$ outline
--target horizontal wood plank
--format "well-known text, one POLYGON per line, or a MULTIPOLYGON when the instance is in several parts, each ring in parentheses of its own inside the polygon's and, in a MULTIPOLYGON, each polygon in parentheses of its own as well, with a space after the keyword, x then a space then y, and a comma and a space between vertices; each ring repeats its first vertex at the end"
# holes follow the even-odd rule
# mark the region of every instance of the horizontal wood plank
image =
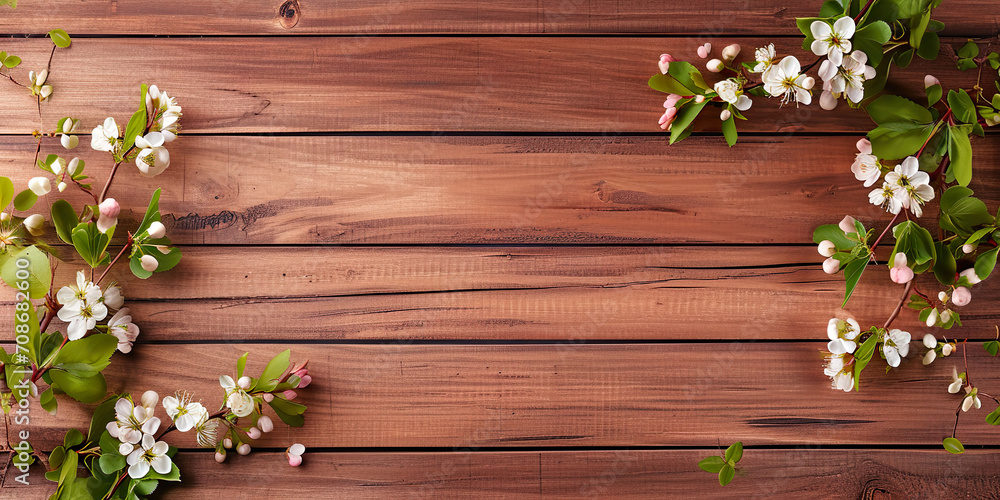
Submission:
MULTIPOLYGON (((136 227, 154 187, 164 188, 160 203, 171 238, 178 244, 425 244, 808 243, 817 224, 836 223, 847 213, 869 225, 886 223, 886 213, 868 203, 867 190, 849 171, 856 151, 856 137, 747 138, 735 148, 725 148, 721 138, 697 137, 674 147, 658 137, 188 137, 170 143, 172 166, 156 179, 142 178, 131 164, 122 167, 109 193, 122 204, 124 223, 136 227)), ((976 139, 973 143, 977 168, 972 188, 994 208, 1000 200, 1000 170, 985 168, 1000 161, 1000 147, 995 140, 976 139)), ((35 144, 29 137, 0 139, 0 166, 21 190, 39 170, 31 168, 35 144)), ((97 185, 102 186, 110 169, 107 155, 81 147, 70 154, 80 154, 97 185)), ((70 189, 64 194, 77 204, 90 198, 70 189)), ((63 153, 53 139, 41 151, 63 153)), ((931 206, 923 223, 932 224, 937 210, 931 206)))
MULTIPOLYGON (((717 485, 713 477, 697 469, 696 462, 718 450, 668 450, 497 452, 434 452, 336 453, 307 451, 302 467, 293 469, 284 464, 283 453, 256 451, 245 457, 230 457, 227 464, 218 465, 208 453, 180 452, 175 459, 182 472, 181 484, 160 483, 160 494, 190 499, 329 498, 372 499, 397 498, 603 498, 662 499, 665 495, 692 498, 757 497, 795 499, 820 496, 831 499, 886 498, 990 498, 1000 492, 1000 480, 993 472, 1000 464, 996 452, 971 450, 955 457, 942 451, 802 449, 746 449, 740 462, 741 474, 725 489, 717 485), (253 470, 253 480, 245 480, 234 474, 235 470, 253 470)), ((18 494, 50 492, 52 483, 43 482, 41 466, 31 470, 31 487, 9 490, 18 494)), ((8 472, 5 486, 16 487, 13 471, 8 472)))
MULTIPOLYGON (((738 440, 760 445, 937 445, 951 433, 961 396, 946 392, 954 365, 964 370, 960 353, 925 367, 919 363, 924 349, 914 342, 908 359, 897 369, 883 374, 884 363, 876 358, 865 374, 858 394, 833 390, 822 371, 824 343, 749 343, 590 345, 420 346, 403 343, 395 345, 292 345, 292 360, 308 359, 314 384, 302 391, 301 400, 309 406, 305 427, 291 431, 283 426, 259 440, 260 447, 284 447, 294 440, 311 447, 352 447, 705 446, 738 440)), ((116 359, 108 369, 110 391, 157 391, 162 397, 178 390, 191 391, 211 409, 221 403, 218 375, 235 373, 235 359, 250 350, 249 374, 259 373, 267 359, 287 347, 282 345, 199 344, 193 345, 144 346, 116 359)), ((58 419, 33 406, 29 427, 36 449, 50 449, 61 440, 67 425, 84 427, 90 419, 86 407, 67 401, 60 403, 58 419)), ((994 406, 986 400, 982 409, 964 415, 957 436, 966 444, 1000 445, 1000 433, 982 420, 994 406)), ((983 391, 1000 384, 995 360, 976 342, 969 345, 969 373, 983 391)), ((185 449, 194 446, 194 436, 172 433, 167 440, 185 449)), ((306 331, 310 324, 290 315, 285 322, 286 329, 306 331)), ((199 328, 199 318, 192 317, 189 329, 199 328)))
MULTIPOLYGON (((65 52, 57 51, 48 82, 56 89, 43 111, 48 129, 63 115, 80 118, 87 129, 114 115, 123 125, 137 105, 140 83, 156 84, 184 106, 183 130, 201 133, 278 132, 488 131, 617 133, 622 132, 656 133, 665 95, 648 88, 645 81, 658 70, 655 62, 662 52, 698 61, 694 51, 704 38, 441 38, 431 37, 349 38, 283 38, 81 39, 65 52)), ((816 106, 780 107, 777 99, 757 98, 740 130, 773 133, 806 132, 862 132, 872 127, 862 111, 843 105, 829 113, 816 106)), ((923 99, 923 76, 931 71, 949 88, 974 85, 976 72, 959 73, 952 63, 936 64, 920 60, 904 71, 894 72, 893 89, 923 99)), ((3 102, 7 118, 0 125, 0 134, 27 134, 38 127, 35 101, 26 95, 3 102)), ((24 58, 14 77, 26 81, 27 71, 45 66, 52 42, 42 39, 11 39, 4 44, 5 50, 24 58)), ((799 55, 805 65, 817 57, 801 50, 798 38, 778 43, 779 52, 799 55)), ((718 107, 707 111, 696 129, 719 132, 718 107)), ((771 39, 712 39, 720 47, 736 41, 745 45, 747 53, 771 39)), ((942 43, 965 43, 955 38, 942 43)))
MULTIPOLYGON (((884 267, 875 267, 864 277, 846 311, 840 309, 844 289, 843 276, 829 276, 820 269, 820 257, 812 247, 652 247, 348 248, 192 247, 177 268, 144 281, 133 278, 126 267, 116 268, 107 280, 121 279, 133 319, 143 331, 139 342, 230 340, 235 336, 256 341, 331 340, 526 340, 586 341, 597 340, 715 340, 822 339, 829 317, 851 315, 866 325, 881 325, 891 312, 901 288, 891 282, 884 267), (309 328, 285 328, 290 317, 309 328), (199 317, 197 330, 189 328, 190 317, 199 317)), ((958 308, 965 326, 962 335, 983 339, 994 338, 993 327, 1000 319, 993 306, 1000 297, 994 280, 973 287, 974 300, 968 307, 958 308)), ((55 279, 56 287, 72 283, 81 264, 60 264, 55 279)), ((919 331, 923 328, 914 313, 907 309, 896 324, 919 331)), ((925 292, 935 296, 939 286, 931 276, 918 282, 925 292)), ((13 331, 13 315, 1 315, 0 331, 13 331)), ((54 328, 65 328, 57 319, 54 328)))
MULTIPOLYGON (((647 0, 629 0, 614 2, 591 2, 580 0, 420 0, 401 2, 397 0, 349 0, 333 3, 290 0, 215 0, 211 1, 179 0, 168 5, 148 0, 124 2, 41 0, 21 5, 0 19, 0 33, 45 33, 57 25, 73 34, 196 35, 229 34, 243 35, 258 34, 290 35, 303 34, 336 34, 364 36, 384 34, 435 33, 534 34, 563 33, 631 33, 705 35, 732 34, 761 36, 766 34, 799 35, 794 18, 815 16, 820 4, 809 2, 789 2, 784 6, 763 0, 723 0, 699 5, 695 8, 688 4, 647 0)), ((945 33, 964 36, 996 34, 999 18, 992 0, 947 1, 934 11, 934 18, 946 23, 945 33)))

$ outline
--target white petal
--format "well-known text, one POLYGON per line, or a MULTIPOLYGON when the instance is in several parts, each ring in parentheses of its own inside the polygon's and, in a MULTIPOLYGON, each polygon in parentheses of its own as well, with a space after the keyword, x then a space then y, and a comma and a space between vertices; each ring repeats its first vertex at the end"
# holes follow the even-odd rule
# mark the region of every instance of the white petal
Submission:
POLYGON ((840 49, 836 47, 832 47, 829 52, 828 57, 830 59, 831 63, 838 67, 843 63, 843 53, 840 49))
POLYGON ((150 467, 148 462, 144 461, 139 461, 130 466, 128 470, 129 476, 134 479, 139 479, 144 477, 148 472, 150 467))
MULTIPOLYGON (((828 38, 832 34, 833 30, 829 24, 823 21, 818 20, 813 22, 810 26, 810 30, 814 38, 818 40, 828 38)), ((816 55, 825 55, 825 52, 821 53, 816 53, 816 55)))
POLYGON ((157 473, 162 474, 166 474, 170 472, 172 468, 171 460, 168 456, 164 455, 160 455, 153 459, 150 463, 152 467, 157 473))
POLYGON ((741 111, 746 111, 750 109, 752 105, 752 100, 745 95, 740 95, 737 100, 735 104, 736 108, 741 111))
POLYGON ((836 21, 833 26, 833 30, 841 40, 846 40, 852 38, 856 29, 856 24, 852 17, 848 16, 844 16, 836 21))

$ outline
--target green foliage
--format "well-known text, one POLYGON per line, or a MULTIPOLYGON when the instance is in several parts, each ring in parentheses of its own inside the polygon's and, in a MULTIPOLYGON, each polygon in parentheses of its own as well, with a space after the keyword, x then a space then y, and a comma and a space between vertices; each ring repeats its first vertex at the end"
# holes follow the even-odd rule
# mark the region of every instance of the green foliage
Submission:
POLYGON ((109 263, 110 257, 106 250, 109 245, 115 229, 114 227, 108 229, 107 233, 101 233, 97 228, 95 222, 81 222, 72 231, 71 238, 74 246, 81 257, 93 268, 109 263))
POLYGON ((12 182, 9 178, 0 176, 0 210, 4 210, 14 198, 15 190, 12 182))
POLYGON ((865 110, 878 126, 867 134, 872 144, 873 154, 884 159, 900 159, 915 154, 930 137, 934 130, 933 117, 928 109, 910 100, 895 95, 884 95, 872 101, 865 110))
POLYGON ((935 240, 928 230, 913 221, 906 221, 896 225, 893 229, 893 236, 897 240, 892 255, 901 252, 906 255, 909 265, 916 273, 923 272, 930 268, 936 256, 935 240))
POLYGON ((171 269, 178 264, 182 256, 181 251, 176 248, 167 248, 172 242, 166 237, 157 239, 149 238, 148 230, 153 222, 159 222, 161 218, 158 206, 161 189, 156 189, 153 194, 144 217, 135 233, 130 260, 130 269, 137 278, 148 279, 155 272, 163 272, 171 269), (153 272, 147 271, 141 267, 141 259, 143 255, 151 255, 157 260, 158 266, 153 272), (166 253, 160 249, 167 249, 166 253))
POLYGON ((37 201, 38 197, 34 192, 29 189, 27 189, 17 194, 13 200, 15 209, 22 211, 27 211, 31 209, 37 201))
POLYGON ((940 200, 940 218, 939 222, 942 229, 952 232, 963 238, 968 238, 983 225, 994 224, 995 219, 989 212, 985 204, 977 198, 972 197, 973 191, 967 187, 959 186, 953 186, 945 191, 940 200))
POLYGON ((54 29, 47 33, 52 41, 57 47, 62 48, 68 48, 71 44, 71 39, 65 30, 61 29, 54 29))
POLYGON ((953 437, 949 437, 944 439, 942 443, 945 450, 953 454, 960 454, 964 453, 965 449, 961 442, 957 439, 953 437))
POLYGON ((738 139, 738 135, 735 123, 735 114, 726 120, 722 121, 721 128, 727 143, 731 147, 735 145, 738 139))
POLYGON ((983 347, 990 355, 995 356, 1000 352, 1000 341, 993 340, 995 341, 984 342, 983 347))
POLYGON ((9 257, 0 266, 0 277, 11 287, 21 291, 33 299, 43 298, 51 286, 52 276, 47 254, 35 246, 31 246, 9 252, 9 257), (28 266, 22 268, 26 261, 28 266))
POLYGON ((724 486, 730 483, 733 479, 735 475, 737 464, 741 459, 743 454, 743 446, 741 442, 736 442, 725 451, 724 456, 712 456, 704 458, 698 464, 699 468, 709 473, 718 474, 720 485, 724 486))
POLYGON ((873 327, 870 335, 857 349, 854 354, 855 363, 854 368, 854 387, 855 391, 860 391, 860 375, 871 359, 878 343, 883 334, 881 330, 873 327))
POLYGON ((868 65, 877 66, 882 62, 883 52, 882 46, 890 40, 892 35, 892 31, 888 24, 882 21, 876 21, 857 30, 851 41, 854 49, 863 51, 868 57, 868 65))
POLYGON ((66 200, 60 199, 53 203, 51 207, 51 215, 53 224, 59 238, 68 244, 73 244, 72 237, 73 230, 80 224, 79 219, 75 210, 66 200))

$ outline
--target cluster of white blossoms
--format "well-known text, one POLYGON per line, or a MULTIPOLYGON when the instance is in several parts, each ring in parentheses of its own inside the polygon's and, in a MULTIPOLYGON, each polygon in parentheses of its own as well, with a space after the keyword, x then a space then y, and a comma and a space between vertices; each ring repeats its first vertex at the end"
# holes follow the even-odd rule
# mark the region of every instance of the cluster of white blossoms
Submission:
MULTIPOLYGON (((921 217, 923 205, 936 197, 934 190, 930 184, 930 175, 919 170, 919 160, 914 156, 909 156, 884 175, 882 186, 869 192, 869 200, 873 205, 878 206, 893 214, 899 214, 901 210, 907 210, 916 217, 921 217)), ((871 153, 871 146, 867 139, 862 139, 858 144, 859 154, 852 169, 859 180, 864 180, 866 187, 875 183, 881 174, 881 168, 877 159, 871 153)))
MULTIPOLYGON (((148 130, 144 135, 137 135, 133 138, 134 148, 138 150, 135 160, 136 166, 144 176, 153 177, 163 172, 170 165, 170 156, 165 144, 175 139, 179 129, 179 119, 182 115, 182 108, 164 91, 160 91, 156 85, 151 85, 146 93, 145 102, 148 130)), ((119 128, 113 117, 107 117, 103 124, 93 128, 91 147, 96 150, 110 152, 117 157, 128 152, 122 151, 125 141, 119 128)))
POLYGON ((109 309, 118 310, 108 323, 108 332, 118 339, 118 350, 127 354, 139 333, 138 327, 132 323, 127 308, 123 308, 124 302, 120 287, 113 283, 102 293, 100 287, 86 279, 84 271, 78 271, 75 285, 62 286, 56 295, 56 300, 61 306, 57 313, 57 317, 68 324, 67 337, 69 341, 78 340, 97 327, 97 323, 106 319, 109 309))
POLYGON ((129 478, 140 479, 146 476, 151 468, 158 474, 168 474, 172 468, 172 460, 167 454, 170 446, 165 442, 156 440, 155 434, 159 429, 161 422, 155 415, 155 408, 159 398, 155 391, 146 391, 140 399, 140 403, 137 407, 130 398, 120 398, 115 405, 115 420, 107 424, 106 428, 110 435, 120 440, 119 453, 126 457, 129 478))
POLYGON ((948 392, 952 394, 957 394, 964 386, 965 394, 962 403, 961 408, 963 412, 967 412, 968 410, 973 408, 977 409, 981 408, 981 402, 978 396, 978 389, 974 387, 969 383, 966 373, 959 374, 953 366, 952 381, 948 388, 948 392))
POLYGON ((844 320, 833 318, 828 322, 828 336, 830 340, 827 347, 830 354, 827 358, 827 363, 823 372, 832 379, 832 388, 848 392, 854 388, 853 365, 854 360, 853 355, 857 347, 856 339, 860 334, 859 324, 853 319, 844 320))
POLYGON ((764 90, 772 97, 780 97, 782 105, 792 102, 798 104, 809 105, 812 101, 811 89, 815 86, 815 79, 803 73, 799 60, 793 56, 785 56, 778 61, 773 43, 754 51, 755 64, 751 72, 760 74, 764 90))
POLYGON ((852 52, 852 39, 856 30, 856 24, 853 18, 845 15, 831 25, 824 21, 815 21, 809 26, 814 40, 810 47, 815 55, 827 57, 820 66, 819 75, 823 81, 823 92, 820 98, 820 106, 827 110, 835 109, 842 95, 855 104, 860 102, 864 96, 864 82, 875 78, 876 72, 874 67, 867 65, 868 55, 859 49, 852 52))

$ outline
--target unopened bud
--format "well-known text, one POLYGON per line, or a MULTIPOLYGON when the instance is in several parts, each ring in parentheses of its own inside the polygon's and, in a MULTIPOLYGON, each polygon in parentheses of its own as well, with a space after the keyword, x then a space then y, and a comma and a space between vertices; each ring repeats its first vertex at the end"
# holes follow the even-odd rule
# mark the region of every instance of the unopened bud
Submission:
POLYGON ((150 225, 148 229, 148 233, 150 238, 157 239, 165 237, 165 227, 162 223, 158 221, 153 221, 150 225))
POLYGON ((304 388, 311 384, 312 379, 310 375, 305 375, 300 378, 300 381, 296 388, 304 388))
POLYGON ((57 186, 58 191, 60 192, 64 192, 67 187, 67 186, 66 182, 59 182, 57 186))
POLYGON ((232 439, 227 437, 223 441, 223 447, 227 449, 232 448, 233 444, 233 443, 232 439))
POLYGON ((215 453, 215 461, 218 463, 222 463, 225 461, 226 457, 226 453, 224 451, 220 451, 215 453))
POLYGON ((976 250, 976 246, 972 244, 964 244, 962 247, 962 251, 966 254, 971 254, 975 252, 976 250))
POLYGON ((66 149, 69 150, 76 148, 79 143, 79 137, 75 135, 63 134, 60 138, 61 145, 66 149))
POLYGON ((269 403, 274 400, 274 395, 271 393, 264 393, 262 397, 264 401, 269 403))
POLYGON ((935 360, 937 356, 936 351, 932 350, 929 350, 925 355, 923 358, 922 363, 925 366, 930 364, 935 360))
POLYGON ((722 56, 725 61, 731 61, 735 59, 739 54, 741 50, 740 45, 736 44, 732 44, 725 47, 722 52, 722 56))
POLYGON ((721 72, 725 68, 725 64, 721 60, 717 59, 712 59, 705 65, 709 72, 717 73, 721 72))
POLYGON ((931 327, 935 326, 939 318, 939 314, 936 308, 933 308, 930 313, 926 320, 926 326, 931 327))
POLYGON ((700 94, 695 96, 694 101, 695 103, 699 103, 699 104, 705 101, 705 96, 700 94))
POLYGON ((939 79, 933 76, 928 74, 929 75, 925 75, 924 80, 925 89, 931 87, 935 85, 940 85, 939 79))
POLYGON ((957 306, 961 307, 967 305, 971 302, 971 292, 968 288, 964 287, 957 287, 954 291, 952 295, 952 303, 957 306))
POLYGON ((9 213, 5 212, 0 212, 0 222, 6 222, 10 220, 11 219, 11 215, 9 213))
POLYGON ((255 440, 259 439, 261 437, 262 433, 262 432, 259 428, 255 427, 251 427, 247 432, 249 438, 255 440))
POLYGON ((938 295, 938 300, 942 302, 943 303, 947 302, 949 300, 949 296, 947 292, 943 291, 940 291, 938 295))
POLYGON ((711 43, 706 43, 702 46, 698 47, 697 52, 698 56, 703 59, 707 58, 711 52, 712 48, 711 43))
POLYGON ((101 215, 106 217, 113 218, 117 218, 120 213, 121 208, 119 203, 113 198, 108 198, 99 204, 99 211, 101 215))
POLYGON ((856 220, 852 217, 848 215, 844 217, 838 225, 839 228, 846 233, 856 233, 857 229, 855 224, 856 220))
POLYGON ((37 196, 43 196, 47 194, 51 191, 51 181, 46 177, 35 177, 28 181, 28 188, 37 196))
POLYGON ((970 268, 961 272, 960 275, 966 278, 970 284, 978 284, 981 280, 975 272, 975 268, 970 268))
POLYGON ((725 121, 729 120, 732 116, 731 110, 727 109, 723 109, 721 113, 720 114, 720 119, 721 121, 725 121))
POLYGON ((237 450, 238 454, 242 455, 244 456, 249 454, 251 450, 250 444, 244 443, 239 446, 237 450))
POLYGON ((28 232, 34 236, 41 236, 44 232, 43 228, 45 220, 41 214, 33 214, 24 219, 23 223, 28 232))
POLYGON ((945 324, 949 322, 953 313, 950 310, 946 309, 940 313, 940 318, 941 322, 945 324))
POLYGON ((819 102, 821 109, 829 111, 835 110, 838 105, 839 101, 837 97, 831 92, 827 91, 823 91, 820 96, 819 102))
POLYGON ((675 58, 674 58, 669 54, 662 54, 659 59, 658 66, 662 74, 667 74, 669 70, 669 65, 671 62, 675 62, 675 58))
POLYGON ((836 274, 839 270, 840 264, 839 260, 835 259, 831 257, 826 259, 823 263, 823 269, 825 273, 830 274, 836 274))
POLYGON ((835 245, 832 241, 828 240, 824 240, 819 243, 818 249, 819 254, 825 257, 832 257, 836 253, 836 249, 835 245))
POLYGON ((285 390, 287 391, 283 391, 283 394, 287 400, 292 400, 296 398, 297 397, 297 393, 295 391, 291 390, 285 390))
POLYGON ((158 267, 158 262, 154 256, 148 255, 143 255, 140 260, 140 264, 143 269, 148 272, 154 272, 158 267))
POLYGON ((805 77, 801 82, 801 87, 806 90, 811 90, 815 85, 815 79, 812 77, 805 77))
POLYGON ((953 352, 954 348, 954 344, 948 343, 946 343, 942 345, 942 355, 944 356, 948 356, 953 352))
POLYGON ((244 390, 248 390, 251 386, 252 382, 251 378, 247 376, 243 376, 238 379, 237 384, 240 388, 244 390))
POLYGON ((271 419, 268 416, 264 415, 258 418, 257 425, 263 433, 268 433, 274 430, 274 425, 271 419))
POLYGON ((937 346, 937 342, 936 338, 933 334, 927 333, 923 338, 923 343, 925 347, 929 349, 933 349, 937 346))

